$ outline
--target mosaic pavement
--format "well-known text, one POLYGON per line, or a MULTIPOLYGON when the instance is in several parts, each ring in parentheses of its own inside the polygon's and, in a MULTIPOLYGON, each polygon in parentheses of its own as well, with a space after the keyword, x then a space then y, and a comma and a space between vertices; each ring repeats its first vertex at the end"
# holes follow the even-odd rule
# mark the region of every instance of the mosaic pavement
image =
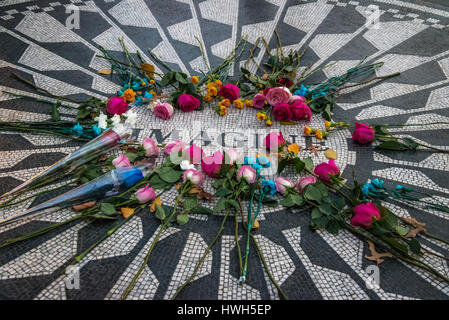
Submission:
MULTIPOLYGON (((387 0, 317 0, 313 1, 273 0, 256 1, 246 0, 148 0, 46 1, 4 0, 0 3, 0 89, 33 97, 43 97, 12 77, 11 72, 17 73, 52 92, 77 98, 92 96, 105 98, 117 91, 118 83, 96 72, 109 66, 96 56, 98 44, 112 51, 121 51, 117 38, 122 36, 131 52, 139 50, 147 61, 151 61, 147 49, 151 49, 172 67, 192 75, 205 68, 196 37, 205 43, 207 61, 214 67, 230 52, 241 35, 248 35, 249 47, 261 35, 275 48, 273 32, 277 27, 284 49, 308 47, 303 64, 313 62, 322 65, 335 61, 335 66, 313 75, 312 83, 343 72, 366 56, 368 61, 385 61, 378 75, 399 71, 401 75, 374 86, 370 85, 339 98, 333 116, 336 121, 365 121, 371 123, 405 123, 449 121, 449 22, 449 8, 441 5, 444 1, 431 2, 387 0), (76 5, 80 10, 80 29, 66 27, 68 5, 76 5), (379 6, 378 28, 370 27, 370 4, 379 6)), ((307 211, 277 209, 263 209, 257 236, 275 278, 291 299, 448 299, 449 285, 417 269, 388 258, 380 267, 380 287, 371 288, 365 284, 369 277, 365 269, 373 263, 363 258, 368 252, 368 244, 343 231, 337 236, 309 230, 307 211)), ((76 255, 82 252, 111 228, 111 223, 86 221, 67 225, 44 236, 0 250, 0 299, 118 299, 141 263, 159 226, 149 214, 131 217, 122 228, 88 254, 80 264, 80 289, 67 289, 64 270, 76 255)), ((402 183, 433 194, 449 204, 449 156, 425 151, 394 153, 353 145, 350 131, 342 131, 323 142, 301 136, 304 124, 282 128, 285 137, 304 146, 318 144, 338 151, 337 163, 343 170, 343 177, 350 178, 354 169, 360 182, 373 177, 383 178, 389 187, 402 183)), ((186 226, 170 228, 159 241, 145 270, 130 295, 129 299, 168 299, 188 276, 218 229, 222 216, 193 217, 186 226)), ((179 297, 185 299, 279 299, 278 294, 271 284, 254 250, 249 262, 249 273, 246 285, 238 286, 238 264, 233 233, 233 221, 228 221, 221 239, 213 248, 195 280, 179 297)), ((255 144, 265 128, 256 120, 253 110, 233 110, 223 119, 210 110, 189 114, 176 113, 171 121, 156 120, 147 108, 135 107, 140 117, 137 130, 140 139, 150 135, 162 143, 187 133, 193 138, 206 131, 205 149, 209 152, 220 146, 240 143, 255 144)), ((0 195, 75 149, 79 144, 64 139, 26 134, 2 133, 0 140, 0 195)), ((48 105, 3 95, 0 98, 1 120, 44 120, 49 118, 48 105)), ((399 202, 392 202, 387 205, 399 214, 426 222, 429 230, 440 237, 448 238, 449 216, 440 212, 419 209, 399 202)), ((65 208, 0 229, 0 241, 70 218, 75 213, 65 208)), ((449 126, 435 125, 427 128, 411 127, 393 130, 398 134, 448 149, 449 126)), ((17 206, 0 212, 2 218, 41 201, 43 197, 34 197, 17 206)), ((444 274, 449 275, 448 261, 431 258, 428 262, 444 274)), ((448 256, 449 248, 423 240, 424 247, 448 256)), ((266 58, 265 47, 260 47, 254 52, 258 63, 266 58)), ((234 75, 246 59, 244 54, 235 65, 234 75)), ((314 116, 312 126, 321 127, 322 118, 314 116)), ((175 197, 172 190, 163 197, 167 202, 175 197)), ((322 154, 312 158, 316 164, 324 159, 322 154)))

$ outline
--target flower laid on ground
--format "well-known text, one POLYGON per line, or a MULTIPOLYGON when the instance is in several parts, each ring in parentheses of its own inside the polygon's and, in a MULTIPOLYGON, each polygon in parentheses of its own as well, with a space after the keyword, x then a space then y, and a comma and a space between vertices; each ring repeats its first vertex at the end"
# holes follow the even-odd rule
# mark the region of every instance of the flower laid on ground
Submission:
POLYGON ((177 104, 180 110, 184 111, 185 112, 190 112, 198 108, 201 104, 200 100, 192 95, 188 94, 181 94, 178 98, 177 100, 177 104))
POLYGON ((198 145, 193 144, 192 145, 185 149, 184 152, 184 153, 189 160, 191 164, 196 164, 200 163, 203 157, 204 153, 201 147, 196 146, 198 145))
POLYGON ((169 119, 173 116, 174 110, 172 105, 168 103, 156 103, 156 104, 153 109, 153 112, 155 116, 164 120, 168 120, 169 119))
POLYGON ((298 179, 296 186, 296 190, 300 193, 302 193, 307 185, 311 184, 315 184, 317 181, 316 177, 312 176, 305 176, 307 177, 302 177, 298 179))
POLYGON ((215 178, 213 177, 217 177, 220 171, 223 161, 223 155, 220 151, 216 151, 213 155, 205 157, 201 160, 201 167, 204 172, 209 176, 215 178))
POLYGON ((106 110, 109 114, 114 115, 120 115, 126 112, 128 107, 128 105, 124 98, 120 97, 113 97, 109 98, 106 104, 106 110))
POLYGON ((184 142, 178 139, 165 145, 164 149, 164 153, 167 155, 169 155, 173 153, 175 153, 175 154, 183 151, 185 147, 185 146, 184 142))
POLYGON ((159 154, 159 149, 157 144, 153 139, 146 137, 148 138, 145 138, 143 143, 143 147, 145 150, 145 155, 148 157, 158 156, 159 154))
POLYGON ((247 165, 244 165, 240 167, 237 174, 237 179, 240 180, 243 178, 246 182, 251 184, 255 182, 257 175, 257 173, 255 169, 251 166, 247 165))
POLYGON ((284 194, 286 194, 287 193, 289 188, 293 188, 294 187, 294 183, 290 180, 287 178, 281 177, 277 177, 275 180, 276 189, 279 193, 284 194))
POLYGON ((315 167, 314 172, 321 180, 329 183, 332 179, 332 177, 338 177, 340 173, 340 169, 338 167, 335 163, 333 159, 330 159, 327 164, 324 162, 320 164, 315 167))
POLYGON ((182 177, 184 183, 188 181, 189 181, 194 185, 199 185, 203 184, 204 180, 204 176, 202 173, 195 169, 189 169, 185 171, 182 177))
POLYGON ((155 199, 157 195, 154 189, 148 184, 143 188, 139 189, 136 192, 136 198, 140 204, 142 204, 151 201, 155 199))
POLYGON ((272 132, 265 137, 264 144, 267 149, 274 152, 277 152, 279 147, 283 146, 285 143, 284 137, 283 136, 281 131, 278 135, 276 132, 272 132))
POLYGON ((221 86, 219 91, 219 95, 225 99, 229 99, 231 103, 235 102, 233 101, 239 98, 240 92, 240 88, 233 84, 227 84, 221 86))
POLYGON ((359 122, 355 122, 355 129, 352 136, 352 140, 357 142, 361 144, 366 144, 372 142, 375 136, 375 134, 373 128, 369 126, 359 122))
POLYGON ((351 219, 351 224, 355 226, 357 226, 370 227, 373 222, 373 220, 378 220, 382 217, 379 210, 374 203, 364 203, 366 204, 361 204, 354 207, 353 212, 354 210, 354 215, 351 219))
POLYGON ((121 154, 118 156, 113 160, 112 161, 112 165, 116 168, 118 168, 129 167, 131 164, 127 156, 123 154, 121 154))

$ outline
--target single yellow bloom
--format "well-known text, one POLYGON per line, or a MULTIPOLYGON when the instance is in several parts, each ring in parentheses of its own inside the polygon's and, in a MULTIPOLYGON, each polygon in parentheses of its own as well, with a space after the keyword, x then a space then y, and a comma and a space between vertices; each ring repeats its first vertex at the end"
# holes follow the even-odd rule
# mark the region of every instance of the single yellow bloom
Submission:
POLYGON ((304 131, 304 135, 309 136, 313 131, 310 127, 306 126, 305 125, 304 131))
POLYGON ((294 143, 288 146, 288 151, 293 152, 294 155, 297 155, 298 154, 300 150, 300 146, 298 144, 294 143))
POLYGON ((161 206, 162 204, 161 198, 160 196, 153 200, 153 201, 150 207, 150 212, 155 212, 156 208, 156 205, 161 206))
POLYGON ((157 93, 153 90, 152 90, 149 91, 153 96, 157 93))
POLYGON ((215 86, 214 82, 208 82, 206 85, 207 89, 214 87, 215 87, 215 86))
POLYGON ((154 84, 155 82, 152 78, 150 81, 150 84, 154 84))
POLYGON ((204 100, 207 102, 211 102, 213 98, 213 97, 207 94, 207 95, 204 96, 204 100))
POLYGON ((315 133, 315 136, 316 138, 321 140, 322 138, 323 140, 323 134, 318 128, 315 133))
POLYGON ((245 100, 246 107, 253 107, 254 105, 252 100, 245 100))
POLYGON ((192 76, 191 78, 191 82, 195 84, 197 84, 199 82, 199 78, 196 76, 192 76))
POLYGON ((209 95, 214 97, 217 96, 218 92, 217 88, 215 87, 209 87, 208 89, 208 93, 209 95))
POLYGON ((136 91, 135 93, 131 88, 125 90, 123 96, 126 102, 133 102, 135 101, 136 91))
POLYGON ((231 103, 229 99, 222 99, 219 103, 219 104, 224 106, 226 107, 230 106, 231 103))
POLYGON ((263 88, 263 85, 262 84, 258 84, 259 88, 263 88))
POLYGON ((220 80, 216 80, 214 84, 216 84, 214 85, 218 87, 222 86, 222 82, 220 80))
POLYGON ((243 109, 244 107, 244 105, 241 99, 235 99, 233 103, 235 107, 239 109, 243 109))
POLYGON ((325 126, 326 130, 329 130, 332 124, 330 124, 332 123, 326 120, 325 121, 325 126))
POLYGON ((219 113, 222 117, 223 116, 227 114, 227 107, 223 105, 220 105, 219 113))
POLYGON ((258 112, 256 115, 257 119, 262 120, 266 120, 267 118, 266 114, 262 112, 258 112))
POLYGON ((273 124, 273 122, 269 119, 267 120, 266 121, 266 125, 268 126, 272 126, 273 124))
POLYGON ((264 94, 263 93, 262 89, 261 91, 259 91, 260 94, 264 94))

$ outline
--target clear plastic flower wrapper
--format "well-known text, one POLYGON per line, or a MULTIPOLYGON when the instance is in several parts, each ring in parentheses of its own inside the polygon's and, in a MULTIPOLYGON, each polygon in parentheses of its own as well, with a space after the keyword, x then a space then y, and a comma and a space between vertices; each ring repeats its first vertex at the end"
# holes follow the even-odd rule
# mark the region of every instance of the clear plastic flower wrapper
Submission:
POLYGON ((0 226, 6 225, 24 218, 34 216, 46 209, 54 207, 59 207, 61 208, 71 206, 89 201, 101 199, 116 195, 128 189, 144 178, 148 174, 154 163, 146 163, 136 166, 126 167, 115 169, 87 183, 40 204, 0 221, 0 226))
POLYGON ((4 198, 12 195, 22 190, 32 187, 45 185, 48 182, 53 181, 65 174, 69 173, 78 167, 91 160, 92 160, 118 146, 119 142, 131 136, 132 130, 131 128, 124 126, 119 126, 116 128, 107 130, 102 134, 84 145, 77 150, 63 158, 43 171, 33 177, 25 182, 4 194, 0 198, 4 198))

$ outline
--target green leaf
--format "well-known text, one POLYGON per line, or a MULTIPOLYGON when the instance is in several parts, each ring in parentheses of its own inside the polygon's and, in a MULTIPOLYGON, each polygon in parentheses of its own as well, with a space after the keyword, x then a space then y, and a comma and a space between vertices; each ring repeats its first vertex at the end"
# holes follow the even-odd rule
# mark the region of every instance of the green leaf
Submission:
POLYGON ((115 206, 109 203, 105 202, 101 203, 100 209, 103 213, 111 215, 116 213, 116 209, 115 206))
POLYGON ((301 161, 303 161, 305 165, 305 169, 309 171, 311 171, 314 167, 313 160, 309 157, 306 158, 301 161))
POLYGON ((277 172, 279 176, 285 168, 288 163, 288 160, 287 159, 283 159, 279 162, 278 167, 278 169, 277 172))
POLYGON ((403 236, 407 235, 408 231, 409 233, 409 228, 408 228, 401 226, 397 225, 395 229, 399 235, 403 236))
POLYGON ((78 110, 78 112, 76 117, 78 118, 76 119, 84 119, 90 115, 91 111, 87 109, 82 109, 78 110))
POLYGON ((175 74, 175 78, 179 83, 184 84, 188 84, 188 83, 187 79, 180 73, 178 72, 176 73, 175 74))
POLYGON ((221 188, 217 190, 215 194, 216 197, 221 197, 226 196, 232 193, 232 191, 228 189, 224 188, 221 188))
POLYGON ((317 219, 323 216, 323 213, 317 208, 319 207, 314 207, 312 211, 311 216, 312 220, 317 219))
POLYGON ((301 160, 298 158, 294 158, 294 162, 295 168, 297 173, 301 173, 304 169, 305 167, 305 163, 301 160))
POLYGON ((60 114, 58 109, 61 104, 58 100, 57 102, 52 105, 51 115, 52 119, 56 121, 60 121, 60 114))
POLYGON ((402 138, 402 141, 407 145, 410 150, 416 150, 416 148, 420 145, 417 142, 410 138, 402 138))
POLYGON ((323 112, 322 113, 323 118, 328 121, 331 121, 332 120, 331 107, 332 105, 331 104, 327 104, 323 112))
POLYGON ((171 81, 172 74, 173 73, 169 72, 165 74, 164 75, 161 80, 160 82, 160 86, 163 87, 168 86, 171 81))
POLYGON ((195 197, 186 197, 183 201, 183 209, 186 211, 188 211, 194 208, 198 205, 198 199, 195 197))
POLYGON ((213 214, 213 210, 209 208, 201 206, 197 206, 191 210, 190 213, 191 214, 204 214, 209 215, 213 214))
POLYGON ((294 203, 298 206, 300 206, 304 204, 304 199, 301 195, 294 193, 292 194, 291 195, 292 199, 294 203))
POLYGON ((226 180, 227 179, 223 178, 221 179, 216 179, 212 184, 212 185, 214 188, 218 188, 221 187, 226 180))
POLYGON ((330 215, 335 213, 335 209, 334 209, 327 203, 324 203, 320 204, 319 207, 318 207, 320 211, 327 215, 330 215))
POLYGON ((409 256, 408 252, 408 248, 405 245, 394 238, 388 237, 383 237, 382 240, 383 240, 397 250, 406 255, 409 256))
POLYGON ((296 204, 292 196, 292 194, 288 194, 285 198, 280 201, 281 205, 285 207, 291 207, 295 205, 296 205, 296 204))
POLYGON ((340 210, 344 210, 343 209, 346 205, 346 200, 345 202, 344 198, 338 198, 334 201, 334 205, 340 210))
POLYGON ((166 216, 165 211, 161 206, 157 205, 155 207, 156 211, 155 209, 155 217, 159 219, 160 220, 164 220, 166 216))
POLYGON ((226 204, 233 207, 234 209, 239 210, 240 210, 240 206, 238 202, 236 200, 232 199, 227 199, 226 204))
POLYGON ((161 179, 159 175, 155 174, 150 180, 149 182, 151 186, 155 189, 164 190, 162 189, 167 189, 171 188, 172 184, 168 183, 165 181, 161 179))
POLYGON ((215 206, 213 210, 214 213, 216 213, 220 212, 226 208, 226 201, 227 199, 223 197, 222 198, 221 197, 215 206))
POLYGON ((328 196, 328 188, 321 182, 319 181, 315 183, 315 185, 320 191, 323 196, 326 197, 328 196))
POLYGON ((409 246, 411 251, 416 254, 421 254, 421 246, 417 239, 413 239, 409 241, 409 246))
POLYGON ((242 67, 241 68, 241 72, 244 74, 250 74, 250 71, 242 67))
POLYGON ((391 141, 387 141, 383 142, 376 147, 376 149, 392 150, 399 151, 407 150, 409 149, 408 146, 397 141, 389 140, 391 141))
POLYGON ((177 216, 177 222, 180 226, 184 225, 188 222, 189 218, 187 214, 181 214, 177 216))
POLYGON ((305 190, 304 197, 309 200, 314 201, 320 202, 322 198, 322 194, 320 190, 314 185, 312 184, 310 184, 306 186, 305 190))
POLYGON ((131 162, 135 161, 138 156, 138 154, 136 153, 127 152, 126 154, 125 152, 125 156, 128 157, 129 161, 131 162))
POLYGON ((326 226, 326 230, 330 233, 335 235, 338 234, 338 233, 340 229, 340 225, 338 221, 334 219, 331 219, 326 226))
POLYGON ((163 167, 159 170, 158 174, 161 179, 169 183, 174 183, 178 181, 181 177, 183 173, 183 171, 174 169, 169 167, 163 167))
POLYGON ((312 226, 319 229, 322 229, 326 227, 329 221, 329 218, 326 216, 320 216, 322 217, 312 220, 312 226))

